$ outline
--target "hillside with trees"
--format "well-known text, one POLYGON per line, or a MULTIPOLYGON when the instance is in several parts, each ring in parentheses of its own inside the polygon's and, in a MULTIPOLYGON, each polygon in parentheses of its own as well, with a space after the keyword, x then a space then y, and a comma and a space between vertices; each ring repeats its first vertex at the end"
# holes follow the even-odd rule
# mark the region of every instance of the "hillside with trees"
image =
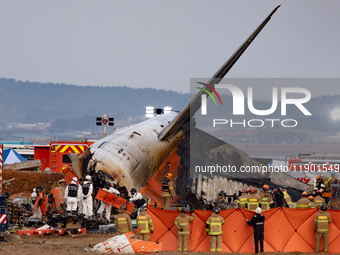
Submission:
POLYGON ((95 124, 95 117, 108 114, 118 120, 140 121, 145 114, 145 107, 150 105, 159 108, 166 106, 171 106, 175 110, 180 110, 189 102, 189 94, 183 94, 172 91, 160 90, 149 88, 136 89, 123 86, 108 87, 92 86, 77 86, 75 85, 17 81, 13 79, 0 78, 0 100, 1 104, 0 111, 0 125, 3 126, 13 123, 33 124, 34 123, 54 123, 54 131, 63 132, 74 129, 66 126, 74 125, 76 129, 89 125, 95 124))

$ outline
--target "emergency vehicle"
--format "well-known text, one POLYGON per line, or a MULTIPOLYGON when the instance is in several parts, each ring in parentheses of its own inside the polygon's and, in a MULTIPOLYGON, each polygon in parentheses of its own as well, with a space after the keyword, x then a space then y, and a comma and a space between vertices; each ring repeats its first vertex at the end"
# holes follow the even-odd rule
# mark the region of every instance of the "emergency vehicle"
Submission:
POLYGON ((79 177, 73 170, 71 161, 68 156, 69 153, 77 153, 79 157, 94 141, 83 142, 67 141, 51 141, 49 145, 33 145, 34 149, 34 160, 39 159, 41 162, 41 169, 43 172, 46 168, 50 168, 52 172, 60 173, 64 173, 66 182, 69 183, 68 180, 75 176, 79 179, 79 177))
POLYGON ((311 154, 301 154, 297 157, 287 156, 286 159, 286 163, 288 160, 289 175, 295 178, 308 184, 312 183, 318 174, 329 177, 331 176, 331 173, 336 173, 339 178, 340 164, 340 154, 332 153, 315 153, 311 154))

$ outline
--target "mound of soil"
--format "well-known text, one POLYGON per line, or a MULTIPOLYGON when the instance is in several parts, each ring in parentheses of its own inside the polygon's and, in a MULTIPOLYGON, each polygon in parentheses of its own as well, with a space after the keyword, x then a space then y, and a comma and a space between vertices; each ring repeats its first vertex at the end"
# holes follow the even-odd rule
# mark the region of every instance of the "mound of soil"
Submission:
POLYGON ((45 172, 29 171, 21 171, 7 170, 3 170, 3 182, 14 178, 16 179, 12 181, 3 185, 3 194, 8 191, 11 195, 10 199, 11 198, 18 196, 26 197, 30 198, 32 192, 34 187, 35 188, 39 185, 41 185, 46 193, 50 193, 53 185, 59 180, 64 178, 64 174, 60 173, 55 173, 51 172, 49 173, 45 172))

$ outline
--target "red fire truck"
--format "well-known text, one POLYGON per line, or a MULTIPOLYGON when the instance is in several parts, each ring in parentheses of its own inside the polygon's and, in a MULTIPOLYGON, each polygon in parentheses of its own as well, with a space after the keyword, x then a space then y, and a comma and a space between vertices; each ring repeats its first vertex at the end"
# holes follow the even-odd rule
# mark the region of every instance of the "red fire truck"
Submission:
POLYGON ((69 153, 77 153, 79 157, 94 141, 88 142, 61 141, 51 141, 49 145, 34 145, 34 159, 39 159, 41 162, 41 169, 43 172, 46 168, 50 168, 52 172, 63 173, 65 174, 65 179, 68 184, 70 180, 74 176, 78 177, 74 170, 73 172, 71 161, 68 156, 69 153))

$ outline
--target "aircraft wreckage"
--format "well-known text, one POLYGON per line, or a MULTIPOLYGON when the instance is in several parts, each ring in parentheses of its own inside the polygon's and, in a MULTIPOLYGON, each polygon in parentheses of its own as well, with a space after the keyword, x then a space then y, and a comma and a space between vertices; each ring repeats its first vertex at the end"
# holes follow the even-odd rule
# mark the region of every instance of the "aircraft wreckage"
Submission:
MULTIPOLYGON (((159 169, 168 167, 169 157, 175 154, 179 162, 176 183, 177 193, 184 197, 185 188, 190 187, 200 196, 210 199, 214 198, 219 190, 225 190, 229 196, 247 187, 260 187, 264 184, 269 184, 273 188, 281 186, 286 188, 293 198, 301 194, 301 190, 307 190, 309 186, 281 172, 269 173, 220 173, 213 176, 194 175, 190 165, 190 161, 200 165, 206 165, 211 163, 223 165, 232 165, 238 168, 242 166, 262 166, 259 162, 251 158, 245 153, 229 144, 193 127, 193 116, 201 106, 201 94, 208 94, 201 89, 194 98, 179 113, 173 112, 155 117, 135 125, 115 130, 113 134, 97 141, 86 150, 80 158, 76 155, 71 156, 73 168, 79 176, 92 175, 94 181, 104 179, 118 182, 120 187, 124 187, 128 190, 134 187, 139 190, 146 185, 159 169)), ((212 91, 209 87, 214 88, 228 72, 268 22, 279 7, 278 5, 265 19, 230 58, 207 83, 206 91, 212 91)))

